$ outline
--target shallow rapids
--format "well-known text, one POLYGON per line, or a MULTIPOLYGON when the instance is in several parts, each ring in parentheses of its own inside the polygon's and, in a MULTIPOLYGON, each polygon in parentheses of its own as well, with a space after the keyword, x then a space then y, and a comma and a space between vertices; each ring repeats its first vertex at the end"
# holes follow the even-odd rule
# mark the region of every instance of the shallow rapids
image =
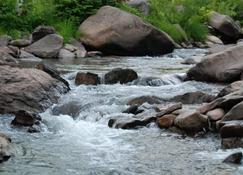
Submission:
POLYGON ((167 99, 189 92, 200 91, 215 95, 222 87, 221 85, 209 84, 198 82, 182 82, 185 72, 192 66, 180 64, 184 59, 194 57, 200 58, 205 54, 205 50, 197 49, 183 50, 177 50, 172 54, 161 57, 121 57, 91 58, 76 60, 64 60, 60 61, 52 60, 47 61, 54 64, 63 72, 69 72, 64 76, 71 84, 71 92, 61 97, 58 104, 51 106, 46 112, 42 113, 43 123, 41 126, 42 132, 38 133, 30 134, 21 129, 11 128, 10 123, 13 116, 1 116, 0 130, 10 135, 14 143, 15 149, 15 154, 9 161, 0 165, 0 175, 13 175, 17 174, 26 175, 67 175, 71 174, 76 175, 131 175, 140 174, 144 175, 173 174, 217 175, 234 174, 243 174, 243 166, 237 166, 221 163, 224 158, 235 150, 224 151, 220 149, 220 140, 217 135, 209 134, 202 138, 185 138, 179 135, 163 130, 159 129, 153 124, 147 127, 136 130, 121 130, 109 128, 107 125, 109 119, 129 115, 122 113, 127 107, 126 103, 133 98, 145 95, 153 95, 163 99, 167 99), (126 85, 114 84, 116 85, 80 86, 75 86, 73 80, 75 73, 80 70, 84 71, 88 71, 102 75, 112 69, 118 67, 135 69, 139 76, 139 80, 126 85), (68 115, 53 115, 53 109, 58 105, 63 105, 73 102, 78 105, 80 112, 74 119, 68 115))

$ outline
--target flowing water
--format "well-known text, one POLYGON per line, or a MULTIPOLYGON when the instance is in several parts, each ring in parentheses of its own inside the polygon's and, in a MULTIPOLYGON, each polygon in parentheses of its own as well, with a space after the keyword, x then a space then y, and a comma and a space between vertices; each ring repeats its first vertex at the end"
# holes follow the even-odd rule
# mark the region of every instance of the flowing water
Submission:
POLYGON ((10 123, 13 116, 1 116, 0 130, 10 135, 14 143, 14 156, 7 162, 0 165, 0 175, 11 175, 15 174, 26 175, 70 175, 68 174, 76 175, 129 175, 140 174, 144 175, 173 174, 218 175, 239 174, 243 174, 243 166, 236 166, 222 163, 222 160, 228 155, 237 150, 230 150, 226 151, 220 150, 220 140, 217 135, 209 134, 203 138, 185 138, 167 131, 159 129, 154 125, 135 130, 125 130, 108 128, 107 124, 109 119, 128 115, 121 112, 128 107, 126 104, 130 99, 144 95, 154 95, 165 99, 188 92, 199 91, 197 90, 211 94, 215 94, 223 87, 219 85, 209 84, 198 82, 182 82, 181 80, 190 66, 181 64, 184 59, 192 57, 200 57, 205 54, 205 50, 195 49, 191 50, 177 50, 172 54, 161 57, 123 57, 91 58, 75 60, 62 60, 60 61, 48 60, 57 66, 61 71, 70 73, 65 74, 65 78, 70 82, 72 88, 71 92, 61 97, 59 103, 56 105, 74 103, 78 105, 80 112, 78 116, 74 119, 68 115, 63 115, 53 116, 52 111, 55 106, 50 107, 47 111, 41 114, 43 121, 41 128, 42 132, 30 134, 21 129, 11 128, 10 123), (76 87, 73 82, 74 75, 79 70, 97 73, 101 76, 108 71, 116 67, 131 68, 137 71, 139 75, 139 80, 126 85, 114 84, 116 85, 80 86, 76 87))

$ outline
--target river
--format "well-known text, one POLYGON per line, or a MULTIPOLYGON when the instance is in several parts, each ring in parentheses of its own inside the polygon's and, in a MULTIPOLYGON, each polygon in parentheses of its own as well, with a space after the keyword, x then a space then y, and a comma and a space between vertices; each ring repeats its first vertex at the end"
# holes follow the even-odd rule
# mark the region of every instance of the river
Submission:
POLYGON ((150 126, 135 130, 125 130, 109 128, 107 125, 109 119, 128 115, 121 112, 128 107, 126 104, 130 99, 144 95, 152 95, 167 99, 188 92, 201 91, 211 94, 215 94, 224 86, 191 81, 187 82, 181 81, 185 73, 191 66, 180 64, 184 59, 194 57, 200 58, 205 54, 206 50, 198 49, 180 49, 171 54, 161 57, 118 57, 88 58, 70 61, 66 60, 59 61, 53 60, 46 60, 57 66, 61 71, 67 73, 63 76, 70 82, 72 90, 67 94, 61 97, 58 104, 55 104, 42 114, 43 122, 40 133, 29 134, 23 129, 11 128, 10 123, 13 116, 1 116, 0 130, 11 136, 14 144, 14 156, 7 162, 0 165, 0 175, 7 175, 86 175, 156 175, 160 174, 171 175, 181 174, 204 175, 218 175, 243 174, 243 165, 238 166, 222 163, 222 160, 228 155, 237 150, 231 150, 225 151, 220 149, 220 139, 218 135, 208 134, 202 138, 197 138, 183 137, 177 134, 162 130, 151 124, 150 126), (102 76, 110 70, 118 67, 135 69, 139 76, 139 80, 135 82, 125 85, 115 84, 116 85, 80 86, 75 86, 73 79, 76 72, 80 70, 93 72, 102 76), (55 116, 52 112, 56 105, 62 105, 69 104, 70 102, 78 104, 80 111, 79 115, 74 119, 68 115, 59 115, 55 116))

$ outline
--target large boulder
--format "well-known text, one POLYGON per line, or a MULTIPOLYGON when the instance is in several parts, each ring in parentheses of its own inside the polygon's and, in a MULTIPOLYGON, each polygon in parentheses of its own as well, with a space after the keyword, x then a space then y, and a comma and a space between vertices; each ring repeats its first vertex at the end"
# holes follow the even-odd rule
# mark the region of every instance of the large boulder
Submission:
POLYGON ((220 38, 222 39, 224 43, 229 43, 236 42, 240 37, 242 33, 241 28, 233 19, 226 15, 222 15, 222 14, 216 12, 212 12, 209 16, 209 25, 215 29, 222 37, 220 38))
POLYGON ((220 132, 220 134, 221 138, 225 138, 238 137, 243 137, 243 122, 241 121, 235 122, 237 121, 232 121, 225 124, 225 125, 221 127, 220 132))
POLYGON ((100 51, 105 54, 122 55, 159 55, 168 53, 172 52, 175 47, 174 41, 165 33, 146 23, 139 17, 121 10, 117 8, 109 6, 104 6, 98 10, 97 14, 94 15, 85 20, 80 26, 79 31, 83 34, 80 39, 87 48, 100 51))
POLYGON ((10 137, 9 137, 6 135, 2 133, 0 133, 0 163, 1 163, 8 160, 10 158, 13 153, 13 146, 12 146, 10 137))
POLYGON ((41 39, 36 42, 25 48, 25 51, 29 52, 39 57, 44 58, 55 58, 57 57, 59 52, 63 45, 63 37, 59 36, 61 35, 54 34, 50 34, 41 39))
POLYGON ((31 41, 26 39, 15 39, 17 40, 13 40, 8 44, 14 46, 21 48, 21 47, 25 47, 31 44, 31 41))
POLYGON ((119 83, 124 84, 129 82, 133 82, 132 81, 137 79, 138 77, 137 73, 134 70, 130 69, 126 69, 116 68, 105 74, 104 78, 105 84, 112 84, 119 83))
POLYGON ((34 31, 32 34, 32 42, 35 42, 48 35, 56 33, 55 29, 51 26, 38 26, 34 31))
POLYGON ((15 67, 5 66, 0 66, 0 109, 0 114, 9 113, 15 113, 20 110, 28 111, 33 112, 41 112, 50 107, 51 103, 56 103, 61 94, 67 93, 68 89, 65 84, 53 78, 49 75, 41 70, 35 69, 23 69, 15 67))
POLYGON ((241 74, 243 70, 243 45, 239 45, 232 47, 224 51, 206 56, 203 60, 194 67, 189 70, 187 74, 188 75, 188 79, 193 80, 201 81, 216 82, 222 82, 226 83, 235 81, 240 79, 241 74))

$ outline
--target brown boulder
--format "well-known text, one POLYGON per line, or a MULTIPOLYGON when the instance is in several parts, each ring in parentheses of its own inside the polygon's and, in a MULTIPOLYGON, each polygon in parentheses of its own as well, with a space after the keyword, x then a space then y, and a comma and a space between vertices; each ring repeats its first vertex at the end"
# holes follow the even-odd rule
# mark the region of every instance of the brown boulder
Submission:
POLYGON ((230 138, 223 138, 221 142, 221 145, 222 149, 227 149, 242 148, 243 146, 243 138, 232 137, 230 138))
POLYGON ((232 121, 234 122, 229 122, 222 126, 220 130, 220 134, 221 138, 237 137, 243 137, 243 122, 241 121, 235 122, 237 121, 232 121))
POLYGON ((162 128, 169 128, 173 126, 175 118, 176 118, 176 116, 172 114, 167 114, 169 115, 165 115, 159 118, 157 118, 156 122, 159 127, 162 128))
POLYGON ((205 128, 207 127, 207 118, 199 113, 199 112, 189 110, 183 113, 178 116, 177 117, 174 122, 175 126, 179 127, 179 128, 191 133, 193 133, 201 131, 205 128))
POLYGON ((9 113, 15 113, 20 110, 23 110, 33 112, 41 112, 50 107, 51 103, 56 103, 61 94, 66 93, 68 89, 63 83, 53 78, 49 75, 41 70, 35 69, 23 69, 15 67, 5 66, 0 66, 0 109, 0 114, 9 113))
POLYGON ((95 85, 100 84, 100 79, 98 75, 96 74, 94 74, 89 72, 85 73, 83 72, 78 72, 75 79, 75 84, 78 85, 84 84, 85 85, 95 85))
POLYGON ((225 114, 224 110, 220 108, 217 108, 215 109, 208 112, 207 112, 206 116, 207 115, 210 121, 217 121, 222 119, 225 114))
POLYGON ((218 53, 209 55, 207 56, 199 63, 194 67, 189 70, 187 74, 189 80, 205 81, 210 82, 222 82, 227 83, 235 81, 240 80, 241 73, 243 69, 243 45, 237 45, 226 50, 218 53))
POLYGON ((100 51, 105 54, 114 55, 159 55, 169 53, 171 53, 175 47, 174 41, 165 33, 146 23, 139 17, 114 7, 108 6, 102 6, 96 14, 86 19, 80 26, 79 31, 83 34, 80 39, 85 46, 91 50, 96 50, 100 51))

